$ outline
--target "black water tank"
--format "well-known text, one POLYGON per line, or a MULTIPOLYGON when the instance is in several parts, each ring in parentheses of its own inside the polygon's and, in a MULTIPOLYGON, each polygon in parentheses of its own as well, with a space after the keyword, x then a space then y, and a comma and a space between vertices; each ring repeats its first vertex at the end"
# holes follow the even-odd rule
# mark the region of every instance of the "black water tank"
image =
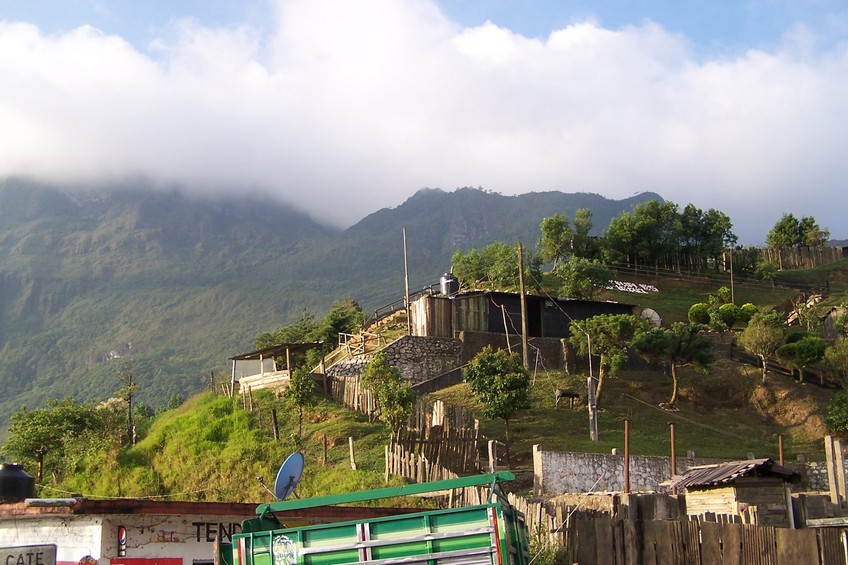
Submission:
POLYGON ((24 470, 22 465, 10 463, 2 463, 0 466, 0 502, 4 503, 17 502, 22 501, 27 498, 33 498, 35 490, 35 479, 24 470))
POLYGON ((457 293, 459 289, 459 285, 458 280, 452 273, 445 273, 440 280, 440 288, 441 294, 449 296, 453 295, 457 293))

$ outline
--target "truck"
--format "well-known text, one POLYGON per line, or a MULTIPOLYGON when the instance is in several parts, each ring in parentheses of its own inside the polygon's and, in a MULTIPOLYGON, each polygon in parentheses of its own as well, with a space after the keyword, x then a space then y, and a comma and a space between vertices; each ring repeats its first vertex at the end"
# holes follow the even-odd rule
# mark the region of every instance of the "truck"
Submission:
POLYGON ((328 565, 358 563, 364 565, 393 565, 419 563, 430 565, 529 565, 529 535, 524 515, 509 503, 499 482, 513 480, 515 474, 505 471, 467 477, 336 495, 278 501, 257 506, 257 517, 242 522, 242 532, 233 535, 231 543, 220 543, 217 552, 218 565, 328 565), (368 501, 437 492, 447 492, 470 486, 489 486, 486 503, 455 508, 419 511, 369 519, 288 528, 277 519, 275 512, 368 501))

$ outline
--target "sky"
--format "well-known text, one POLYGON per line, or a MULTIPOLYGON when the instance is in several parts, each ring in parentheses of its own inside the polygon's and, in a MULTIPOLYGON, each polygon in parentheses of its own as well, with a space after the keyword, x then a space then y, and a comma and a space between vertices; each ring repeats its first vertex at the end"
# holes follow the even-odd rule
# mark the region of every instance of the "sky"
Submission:
POLYGON ((837 239, 847 239, 845 183, 848 178, 848 3, 844 0, 749 0, 699 2, 623 0, 145 0, 0 0, 0 177, 26 177, 49 183, 94 187, 140 183, 216 196, 256 194, 285 201, 325 223, 343 228, 382 208, 398 206, 421 188, 479 187, 508 196, 537 191, 592 192, 617 200, 650 190, 673 202, 728 213, 742 244, 760 244, 784 213, 813 217, 837 239))

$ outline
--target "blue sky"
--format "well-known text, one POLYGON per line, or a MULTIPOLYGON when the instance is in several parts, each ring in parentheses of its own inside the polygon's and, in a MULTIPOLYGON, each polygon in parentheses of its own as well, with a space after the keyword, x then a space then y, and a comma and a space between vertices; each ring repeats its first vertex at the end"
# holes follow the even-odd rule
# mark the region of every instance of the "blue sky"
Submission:
POLYGON ((126 0, 0 0, 0 172, 0 176, 29 176, 43 181, 91 186, 138 180, 197 193, 230 194, 238 190, 274 195, 327 222, 345 227, 379 208, 396 206, 422 187, 478 186, 508 195, 532 191, 595 192, 614 199, 652 190, 677 203, 727 211, 744 243, 760 243, 783 212, 813 216, 837 238, 848 238, 843 219, 848 161, 848 3, 828 0, 709 2, 430 0, 173 0, 169 2, 126 0))

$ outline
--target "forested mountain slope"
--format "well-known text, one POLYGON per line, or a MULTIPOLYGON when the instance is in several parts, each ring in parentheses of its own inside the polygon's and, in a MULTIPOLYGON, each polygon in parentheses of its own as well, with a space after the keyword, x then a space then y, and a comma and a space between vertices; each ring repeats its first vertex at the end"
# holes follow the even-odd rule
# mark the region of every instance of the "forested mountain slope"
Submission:
POLYGON ((612 217, 658 195, 646 193, 618 202, 590 194, 538 193, 509 197, 466 188, 450 193, 434 189, 422 190, 397 208, 377 211, 345 231, 331 229, 276 201, 247 197, 214 200, 190 199, 175 191, 158 191, 145 187, 71 193, 14 179, 0 182, 0 429, 21 405, 38 406, 46 399, 72 396, 78 400, 107 398, 121 387, 115 374, 128 359, 140 387, 138 399, 160 406, 173 394, 188 395, 209 383, 211 371, 227 370, 226 358, 252 348, 255 335, 287 324, 305 310, 322 315, 334 301, 353 296, 367 311, 403 296, 403 228, 407 228, 410 277, 413 287, 438 281, 456 248, 469 249, 497 240, 536 243, 542 218, 559 212, 571 217, 577 208, 592 209, 596 233, 602 232, 612 217))

